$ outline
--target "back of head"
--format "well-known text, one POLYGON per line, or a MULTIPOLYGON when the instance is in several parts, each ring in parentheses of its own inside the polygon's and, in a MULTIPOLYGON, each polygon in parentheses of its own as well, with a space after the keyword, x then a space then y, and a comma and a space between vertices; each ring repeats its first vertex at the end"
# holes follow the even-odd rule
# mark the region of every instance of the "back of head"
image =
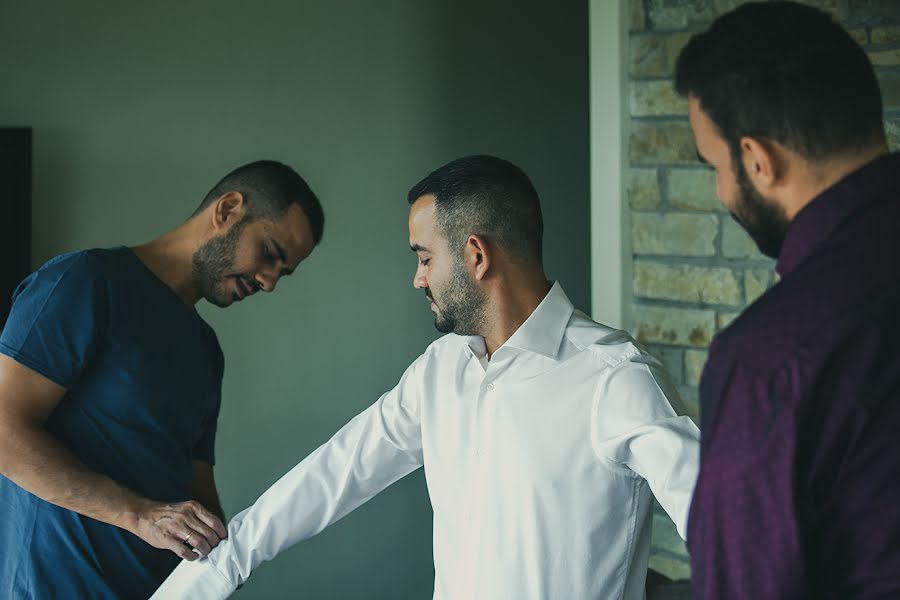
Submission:
POLYGON ((194 214, 202 211, 225 193, 234 191, 242 194, 246 205, 246 219, 253 221, 262 218, 274 220, 282 216, 292 203, 299 205, 309 221, 312 231, 315 244, 319 243, 323 235, 324 223, 324 214, 319 200, 302 177, 290 167, 279 162, 268 160, 260 160, 237 168, 229 173, 212 188, 194 214))
POLYGON ((829 15, 818 9, 792 2, 777 1, 745 4, 716 20, 706 32, 695 35, 680 54, 676 66, 675 85, 679 94, 694 96, 730 146, 733 160, 737 160, 740 137, 748 136, 773 140, 812 162, 851 155, 884 143, 881 94, 873 69, 864 51, 829 15))
POLYGON ((521 262, 542 264, 543 220, 538 195, 527 175, 518 167, 502 159, 485 155, 474 155, 455 160, 435 170, 414 186, 407 195, 410 205, 423 196, 434 195, 439 226, 447 238, 452 255, 458 256, 469 235, 478 235, 499 246, 512 258, 521 262))

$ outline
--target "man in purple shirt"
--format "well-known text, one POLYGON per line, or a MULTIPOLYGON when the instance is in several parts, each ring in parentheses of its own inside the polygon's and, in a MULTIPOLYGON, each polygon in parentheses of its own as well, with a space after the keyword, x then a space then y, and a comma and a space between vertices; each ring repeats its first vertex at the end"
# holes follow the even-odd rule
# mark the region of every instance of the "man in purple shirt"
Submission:
POLYGON ((686 97, 699 157, 715 169, 717 195, 766 255, 776 258, 780 281, 715 338, 700 386, 702 430, 701 468, 690 513, 688 538, 697 597, 733 600, 900 598, 900 266, 900 156, 887 153, 878 83, 865 52, 826 13, 792 2, 749 3, 718 19, 707 32, 694 36, 677 60, 676 89, 686 97))

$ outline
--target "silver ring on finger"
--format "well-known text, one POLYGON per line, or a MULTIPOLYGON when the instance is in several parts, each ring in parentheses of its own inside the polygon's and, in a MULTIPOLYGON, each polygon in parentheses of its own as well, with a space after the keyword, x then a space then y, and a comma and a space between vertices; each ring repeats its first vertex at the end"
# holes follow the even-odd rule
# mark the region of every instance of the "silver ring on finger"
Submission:
POLYGON ((191 531, 193 532, 190 533, 184 538, 183 543, 187 544, 188 543, 190 538, 192 537, 195 532, 191 531))

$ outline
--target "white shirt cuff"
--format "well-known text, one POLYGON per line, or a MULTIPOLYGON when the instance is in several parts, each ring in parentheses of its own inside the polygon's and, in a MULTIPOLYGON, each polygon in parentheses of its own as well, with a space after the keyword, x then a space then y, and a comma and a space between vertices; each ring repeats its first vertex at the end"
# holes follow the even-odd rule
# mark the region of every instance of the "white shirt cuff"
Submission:
POLYGON ((229 597, 235 590, 236 586, 229 582, 207 557, 193 561, 182 561, 151 598, 151 600, 167 600, 188 599, 205 600, 224 599, 229 597))

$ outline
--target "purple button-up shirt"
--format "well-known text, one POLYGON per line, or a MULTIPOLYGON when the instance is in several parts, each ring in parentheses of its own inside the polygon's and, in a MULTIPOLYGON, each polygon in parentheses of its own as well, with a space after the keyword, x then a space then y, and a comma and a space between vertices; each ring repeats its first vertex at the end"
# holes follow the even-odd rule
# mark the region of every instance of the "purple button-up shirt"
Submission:
POLYGON ((735 600, 900 598, 900 155, 885 155, 843 179, 803 208, 790 225, 776 269, 783 278, 714 339, 701 382, 701 468, 690 512, 688 539, 697 598, 735 600))

